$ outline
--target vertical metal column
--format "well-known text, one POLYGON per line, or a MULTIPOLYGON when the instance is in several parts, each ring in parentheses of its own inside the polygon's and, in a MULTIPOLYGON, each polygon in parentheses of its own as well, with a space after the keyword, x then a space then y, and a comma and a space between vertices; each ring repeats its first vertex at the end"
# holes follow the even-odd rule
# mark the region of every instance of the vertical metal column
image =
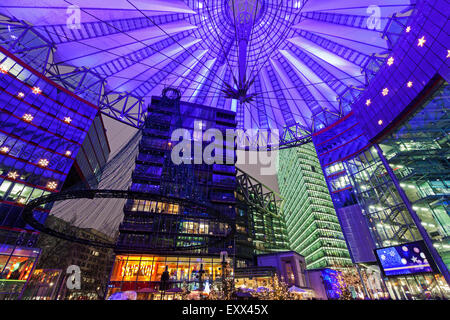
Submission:
POLYGON ((450 275, 448 270, 445 264, 440 256, 434 247, 432 242, 427 232, 421 223, 420 219, 416 213, 412 208, 410 201, 401 187, 392 169, 391 169, 387 160, 384 156, 382 151, 378 144, 373 144, 377 151, 379 157, 393 182, 396 189, 403 201, 426 245, 434 260, 440 271, 444 277, 448 285, 450 285, 450 275))
POLYGON ((357 264, 355 264, 355 267, 358 273, 361 283, 363 287, 364 293, 366 297, 370 298, 370 296, 367 289, 362 276, 359 265, 357 264))

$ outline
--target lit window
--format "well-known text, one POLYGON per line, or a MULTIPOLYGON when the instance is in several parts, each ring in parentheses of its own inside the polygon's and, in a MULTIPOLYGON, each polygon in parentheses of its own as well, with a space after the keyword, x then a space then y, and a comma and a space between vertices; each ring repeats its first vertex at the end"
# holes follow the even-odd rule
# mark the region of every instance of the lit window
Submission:
POLYGON ((47 159, 40 159, 38 163, 40 166, 44 167, 48 166, 49 162, 47 159))
POLYGON ((72 121, 72 119, 71 118, 67 116, 68 117, 64 117, 64 122, 68 123, 69 125, 72 121))
POLYGON ((38 87, 33 87, 32 90, 33 93, 36 94, 41 94, 42 92, 42 90, 38 87))
POLYGON ((389 93, 389 89, 388 88, 384 88, 382 91, 382 95, 385 96, 389 93))
POLYGON ((19 176, 19 174, 15 171, 11 172, 8 172, 7 177, 14 180, 18 178, 19 176))
POLYGON ((24 114, 22 118, 25 120, 23 121, 30 122, 35 118, 30 114, 24 114))
POLYGON ((6 146, 2 147, 0 149, 1 154, 2 153, 8 153, 10 150, 10 148, 6 146))
POLYGON ((51 181, 47 183, 46 188, 47 188, 51 190, 55 190, 57 188, 58 184, 58 183, 54 181, 51 181))
POLYGON ((424 36, 422 36, 422 37, 418 39, 418 44, 416 44, 420 47, 423 47, 426 41, 426 40, 424 36))

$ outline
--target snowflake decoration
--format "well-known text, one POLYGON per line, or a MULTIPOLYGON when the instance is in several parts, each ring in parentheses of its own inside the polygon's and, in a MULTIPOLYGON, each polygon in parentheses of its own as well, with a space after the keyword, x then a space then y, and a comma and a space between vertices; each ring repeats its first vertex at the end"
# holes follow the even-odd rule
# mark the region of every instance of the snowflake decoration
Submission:
POLYGON ((411 31, 411 26, 407 26, 405 30, 407 34, 408 33, 411 31))
POLYGON ((413 82, 412 81, 408 81, 407 83, 407 87, 410 88, 413 86, 413 82))
POLYGON ((23 92, 19 92, 17 95, 17 97, 21 99, 25 96, 23 92))
POLYGON ((8 172, 7 177, 14 180, 18 178, 19 176, 19 174, 15 171, 11 172, 8 172))
POLYGON ((388 88, 384 88, 382 91, 382 95, 385 96, 389 93, 389 89, 388 88))
POLYGON ((371 99, 367 99, 365 103, 367 107, 368 106, 371 104, 371 99))
POLYGON ((44 167, 48 166, 49 162, 47 159, 40 159, 38 163, 40 166, 44 167))
POLYGON ((34 118, 31 114, 24 114, 22 118, 27 122, 31 122, 34 118))
POLYGON ((446 58, 450 58, 450 49, 447 50, 447 54, 446 58))
POLYGON ((72 152, 69 150, 68 149, 65 153, 66 156, 71 156, 72 152))
POLYGON ((379 125, 382 125, 383 124, 383 120, 380 119, 378 122, 379 125))

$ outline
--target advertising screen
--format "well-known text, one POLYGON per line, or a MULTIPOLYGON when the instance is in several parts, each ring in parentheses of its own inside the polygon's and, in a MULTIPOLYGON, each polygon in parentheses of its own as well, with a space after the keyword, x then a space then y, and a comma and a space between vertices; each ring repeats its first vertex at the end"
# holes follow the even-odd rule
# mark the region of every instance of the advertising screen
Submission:
POLYGON ((387 247, 374 250, 376 254, 377 259, 382 271, 384 272, 385 276, 393 276, 406 275, 420 273, 428 273, 437 272, 437 269, 431 256, 423 241, 417 241, 415 242, 407 243, 395 246, 387 247))

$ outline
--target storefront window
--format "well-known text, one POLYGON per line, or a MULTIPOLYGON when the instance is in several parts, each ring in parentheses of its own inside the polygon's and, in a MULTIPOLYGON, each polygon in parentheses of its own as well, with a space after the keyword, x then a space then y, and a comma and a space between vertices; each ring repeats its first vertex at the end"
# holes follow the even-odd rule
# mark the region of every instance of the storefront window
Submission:
POLYGON ((221 279, 222 274, 221 271, 222 264, 219 258, 203 257, 172 257, 150 256, 125 256, 121 255, 116 257, 112 272, 108 294, 110 295, 119 291, 136 290, 140 293, 148 293, 151 297, 155 292, 159 292, 161 277, 166 268, 169 273, 169 288, 177 287, 181 288, 183 282, 187 282, 192 289, 197 288, 201 274, 203 283, 207 281, 211 284, 214 280, 221 279))

